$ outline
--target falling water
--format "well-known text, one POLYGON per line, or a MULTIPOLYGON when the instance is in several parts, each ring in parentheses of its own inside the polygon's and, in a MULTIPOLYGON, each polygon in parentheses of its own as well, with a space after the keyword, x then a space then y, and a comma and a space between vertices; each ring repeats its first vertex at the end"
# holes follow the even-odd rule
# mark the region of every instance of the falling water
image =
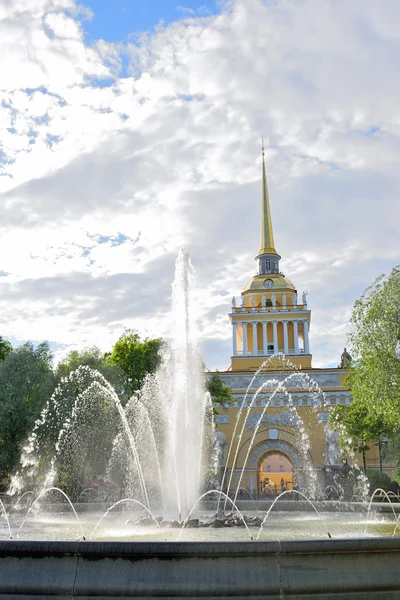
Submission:
MULTIPOLYGON (((236 418, 233 432, 229 446, 222 478, 221 483, 221 489, 223 489, 224 485, 230 456, 235 438, 238 425, 240 421, 241 415, 243 410, 246 405, 247 397, 252 387, 258 376, 264 369, 270 361, 272 357, 270 357, 265 361, 263 362, 252 378, 248 386, 241 405, 237 414, 236 418)), ((236 453, 234 458, 233 463, 235 463, 239 446, 237 443, 236 449, 236 453)), ((218 500, 217 513, 219 512, 219 506, 221 495, 218 500)), ((248 415, 252 405, 252 401, 247 413, 248 415)), ((228 487, 228 492, 230 487, 230 481, 228 487)))
POLYGON ((20 533, 24 525, 30 514, 43 497, 50 492, 54 491, 61 494, 67 501, 72 510, 76 520, 80 528, 81 533, 81 537, 84 541, 85 537, 81 522, 78 516, 74 506, 71 501, 67 494, 59 488, 55 487, 50 487, 50 488, 43 490, 35 500, 32 504, 25 516, 17 532, 17 536, 18 538, 20 533))
POLYGON ((9 538, 12 539, 12 536, 10 524, 8 515, 4 505, 2 501, 0 499, 0 505, 1 515, 4 516, 5 519, 7 523, 9 534, 9 538))
POLYGON ((383 495, 387 500, 390 504, 394 517, 396 525, 393 532, 392 536, 394 536, 397 530, 400 517, 397 517, 396 512, 393 505, 387 492, 381 488, 376 488, 370 498, 368 506, 367 515, 364 529, 364 533, 366 535, 369 522, 372 505, 375 497, 378 493, 383 495))
POLYGON ((323 524, 326 530, 328 537, 330 538, 332 537, 326 525, 325 520, 312 501, 303 493, 296 490, 286 490, 277 496, 269 508, 261 524, 258 534, 256 538, 258 540, 265 523, 267 520, 273 508, 282 497, 289 494, 295 495, 295 494, 301 497, 307 501, 316 513, 323 524))
POLYGON ((92 539, 99 526, 112 510, 118 506, 128 503, 135 504, 139 506, 144 509, 146 513, 148 513, 150 517, 158 528, 162 534, 165 540, 167 539, 165 533, 165 532, 158 521, 149 508, 142 503, 135 499, 128 498, 124 498, 116 502, 111 506, 107 510, 100 519, 90 534, 89 539, 92 539))
MULTIPOLYGON (((299 431, 300 437, 298 446, 301 453, 304 467, 306 467, 308 462, 308 451, 310 446, 309 437, 303 423, 293 402, 291 394, 287 391, 286 386, 297 387, 304 390, 308 386, 308 391, 311 395, 312 405, 314 409, 321 405, 321 394, 324 402, 324 395, 314 381, 306 374, 296 371, 286 376, 282 383, 274 379, 262 383, 255 393, 250 405, 253 406, 258 395, 263 391, 269 388, 276 388, 270 394, 265 403, 265 405, 255 426, 253 435, 250 440, 237 485, 235 497, 236 502, 238 490, 241 484, 250 453, 253 448, 255 439, 264 416, 272 401, 277 394, 284 394, 288 399, 287 404, 290 410, 295 413, 299 431)), ((237 447, 231 471, 227 492, 229 494, 230 487, 239 449, 249 413, 248 410, 237 443, 237 447)), ((316 489, 316 472, 312 469, 308 469, 307 473, 309 481, 307 487, 310 494, 314 497, 316 489)), ((226 502, 225 500, 224 511, 226 507, 226 502)))
POLYGON ((160 384, 163 393, 166 428, 163 469, 165 486, 166 515, 175 515, 178 507, 179 518, 184 518, 198 497, 201 484, 201 475, 198 467, 201 453, 205 413, 205 395, 197 337, 197 333, 193 294, 194 272, 188 253, 181 249, 176 261, 174 281, 172 287, 172 314, 171 337, 168 341, 167 355, 159 372, 160 384))
POLYGON ((253 540, 251 533, 245 519, 243 515, 236 505, 234 501, 230 498, 223 492, 220 490, 209 490, 200 496, 195 502, 189 511, 183 523, 182 524, 180 532, 176 540, 179 541, 186 524, 200 502, 207 496, 213 494, 218 494, 223 496, 232 506, 232 507, 237 513, 243 524, 246 529, 250 539, 253 540))

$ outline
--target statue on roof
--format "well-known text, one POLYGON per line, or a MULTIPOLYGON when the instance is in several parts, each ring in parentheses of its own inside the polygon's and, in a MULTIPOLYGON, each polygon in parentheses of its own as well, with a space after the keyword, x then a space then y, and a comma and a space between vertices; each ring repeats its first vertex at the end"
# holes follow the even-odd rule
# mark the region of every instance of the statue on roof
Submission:
POLYGON ((347 368, 351 367, 352 359, 351 355, 348 353, 346 348, 344 348, 344 350, 341 356, 341 359, 340 368, 347 368))

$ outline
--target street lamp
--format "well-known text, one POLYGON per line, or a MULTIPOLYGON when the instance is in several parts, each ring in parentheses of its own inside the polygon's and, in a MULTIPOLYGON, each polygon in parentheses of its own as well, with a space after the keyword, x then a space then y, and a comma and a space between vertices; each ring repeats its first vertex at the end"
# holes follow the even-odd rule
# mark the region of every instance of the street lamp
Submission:
POLYGON ((382 436, 384 437, 380 438, 378 443, 379 455, 380 470, 381 472, 383 471, 382 462, 382 449, 383 445, 387 445, 388 442, 386 437, 382 436))

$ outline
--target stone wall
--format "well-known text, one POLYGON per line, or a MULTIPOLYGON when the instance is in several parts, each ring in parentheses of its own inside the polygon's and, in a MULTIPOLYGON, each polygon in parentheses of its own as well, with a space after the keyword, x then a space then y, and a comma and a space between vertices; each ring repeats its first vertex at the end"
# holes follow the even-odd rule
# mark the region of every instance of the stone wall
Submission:
POLYGON ((147 600, 181 598, 213 599, 243 598, 247 600, 316 599, 335 599, 386 600, 400 597, 400 538, 379 539, 247 542, 97 542, 85 541, 75 542, 1 541, 0 546, 0 598, 27 600, 58 600, 69 598, 88 600, 94 597, 99 600, 138 598, 147 600))

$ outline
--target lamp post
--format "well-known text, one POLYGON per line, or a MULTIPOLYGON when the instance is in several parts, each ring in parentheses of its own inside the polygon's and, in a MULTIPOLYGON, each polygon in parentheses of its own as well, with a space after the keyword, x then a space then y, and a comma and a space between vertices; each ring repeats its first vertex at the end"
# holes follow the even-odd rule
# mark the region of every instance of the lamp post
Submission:
POLYGON ((385 437, 381 437, 383 438, 380 438, 378 443, 379 455, 380 470, 381 472, 383 471, 382 460, 382 447, 387 444, 387 438, 385 437))
POLYGON ((363 466, 364 474, 366 475, 367 470, 366 463, 366 459, 365 450, 369 448, 366 445, 366 443, 363 439, 362 441, 362 447, 361 447, 363 462, 363 466))

